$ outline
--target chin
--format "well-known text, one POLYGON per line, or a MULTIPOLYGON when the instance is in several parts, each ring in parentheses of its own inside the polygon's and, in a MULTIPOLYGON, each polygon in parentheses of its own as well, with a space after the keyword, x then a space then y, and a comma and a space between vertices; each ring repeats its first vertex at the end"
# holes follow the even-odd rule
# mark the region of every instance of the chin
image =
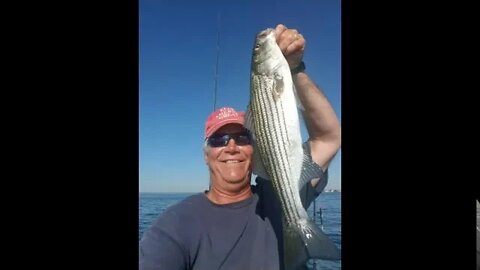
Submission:
POLYGON ((234 184, 237 183, 241 183, 246 181, 246 177, 244 176, 240 178, 238 177, 226 177, 224 178, 226 182, 234 184))

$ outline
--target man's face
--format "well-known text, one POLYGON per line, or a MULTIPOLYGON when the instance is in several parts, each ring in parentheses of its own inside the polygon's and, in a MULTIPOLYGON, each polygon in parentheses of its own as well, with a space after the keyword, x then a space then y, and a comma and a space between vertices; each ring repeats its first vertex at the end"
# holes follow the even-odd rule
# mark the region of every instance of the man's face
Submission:
MULTIPOLYGON (((219 184, 223 186, 229 184, 250 184, 250 178, 252 167, 253 146, 250 144, 245 145, 240 142, 240 146, 234 139, 230 139, 226 146, 215 147, 207 145, 204 157, 209 167, 213 184, 219 184)), ((242 125, 236 124, 229 124, 224 126, 214 133, 212 136, 219 135, 244 133, 245 129, 242 125)))

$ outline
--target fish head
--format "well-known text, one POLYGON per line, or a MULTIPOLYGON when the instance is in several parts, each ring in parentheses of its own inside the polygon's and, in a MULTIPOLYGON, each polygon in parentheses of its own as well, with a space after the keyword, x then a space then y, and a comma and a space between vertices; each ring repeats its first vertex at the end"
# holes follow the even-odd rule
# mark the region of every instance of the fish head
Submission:
POLYGON ((271 28, 267 28, 256 35, 256 37, 252 57, 252 66, 251 70, 256 74, 265 75, 272 75, 275 70, 281 65, 284 58, 282 53, 276 42, 276 38, 275 29, 271 28))
POLYGON ((275 30, 272 28, 268 28, 260 32, 256 35, 255 46, 254 50, 257 51, 258 51, 261 46, 265 44, 265 43, 273 40, 275 43, 275 30))

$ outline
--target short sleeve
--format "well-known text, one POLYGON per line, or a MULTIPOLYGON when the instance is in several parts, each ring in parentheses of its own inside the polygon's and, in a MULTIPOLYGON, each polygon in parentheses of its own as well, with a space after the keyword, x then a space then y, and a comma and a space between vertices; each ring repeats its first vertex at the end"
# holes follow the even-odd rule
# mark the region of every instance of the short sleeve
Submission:
POLYGON ((312 179, 316 178, 320 178, 320 179, 313 188, 309 180, 301 189, 300 192, 301 201, 305 209, 307 209, 312 201, 324 190, 328 182, 328 168, 324 173, 322 168, 316 163, 312 159, 311 154, 311 150, 308 141, 303 143, 304 152, 307 158, 307 162, 310 162, 312 166, 317 167, 317 175, 312 175, 312 179))

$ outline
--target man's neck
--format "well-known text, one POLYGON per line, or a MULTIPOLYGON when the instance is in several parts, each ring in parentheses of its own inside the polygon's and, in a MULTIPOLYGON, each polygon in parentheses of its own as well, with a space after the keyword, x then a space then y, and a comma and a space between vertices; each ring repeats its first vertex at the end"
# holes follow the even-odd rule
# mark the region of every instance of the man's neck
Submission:
POLYGON ((230 192, 216 188, 213 184, 211 188, 206 194, 208 199, 212 202, 216 204, 226 204, 233 203, 245 200, 251 197, 252 193, 250 185, 245 186, 244 188, 238 191, 232 192, 230 192))

